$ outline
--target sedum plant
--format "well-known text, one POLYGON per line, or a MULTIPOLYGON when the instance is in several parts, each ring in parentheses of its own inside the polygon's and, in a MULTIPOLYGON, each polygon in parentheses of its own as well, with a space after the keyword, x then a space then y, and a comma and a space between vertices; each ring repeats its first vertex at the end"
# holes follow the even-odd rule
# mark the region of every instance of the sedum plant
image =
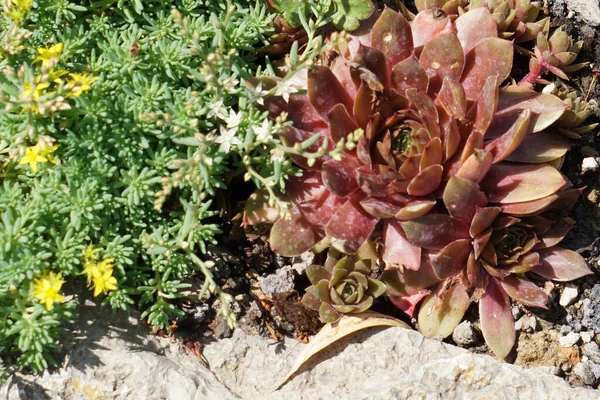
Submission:
MULTIPOLYGON (((229 184, 249 181, 266 191, 268 200, 277 203, 274 191, 284 188, 286 179, 300 171, 285 155, 286 148, 275 134, 282 122, 268 120, 265 112, 259 109, 269 91, 260 87, 250 88, 244 82, 257 74, 275 75, 275 69, 254 50, 269 44, 274 17, 262 2, 242 0, 217 2, 206 0, 79 2, 56 0, 4 0, 0 17, 0 260, 0 354, 8 369, 25 368, 37 372, 54 363, 60 336, 75 318, 74 309, 79 297, 74 285, 86 286, 92 297, 116 310, 138 308, 153 329, 166 329, 184 313, 179 306, 184 301, 220 297, 220 313, 233 325, 232 296, 220 290, 205 249, 222 234, 221 221, 231 218, 224 194, 229 184), (192 290, 192 280, 199 280, 200 290, 192 290)), ((330 21, 317 3, 307 3, 318 13, 308 19, 305 31, 310 46, 292 70, 299 71, 327 49, 317 32, 330 21)), ((295 89, 284 78, 272 90, 282 95, 295 89)))
MULTIPOLYGON (((533 89, 543 71, 533 69, 518 85, 512 73, 514 52, 524 53, 514 45, 538 39, 537 46, 548 36, 547 21, 538 21, 539 4, 527 3, 439 2, 417 2, 418 14, 403 10, 404 16, 388 8, 363 23, 361 27, 307 72, 294 78, 306 90, 283 99, 277 95, 264 100, 271 119, 284 114, 292 124, 283 126, 278 135, 288 147, 308 149, 321 157, 291 156, 303 170, 302 177, 290 179, 281 198, 289 203, 289 214, 284 218, 257 195, 248 205, 246 223, 272 223, 269 240, 273 250, 288 257, 326 246, 353 256, 368 239, 381 242, 381 261, 385 268, 382 278, 391 302, 411 316, 418 310, 419 329, 430 338, 450 336, 472 302, 478 302, 482 331, 491 350, 504 359, 516 340, 509 299, 531 306, 545 308, 547 295, 530 278, 569 281, 591 273, 581 255, 557 246, 574 224, 566 215, 581 194, 559 170, 573 139, 595 127, 582 125, 589 111, 584 101, 550 87, 542 93, 533 89), (323 149, 343 149, 338 153, 324 154, 323 149)), ((313 285, 306 293, 308 308, 330 310, 343 305, 331 291, 339 281, 325 279, 327 268, 312 267, 307 273, 313 285)), ((551 35, 554 58, 563 51, 576 56, 578 50, 560 28, 551 35)), ((551 65, 548 52, 540 65, 561 77, 575 57, 551 65)))

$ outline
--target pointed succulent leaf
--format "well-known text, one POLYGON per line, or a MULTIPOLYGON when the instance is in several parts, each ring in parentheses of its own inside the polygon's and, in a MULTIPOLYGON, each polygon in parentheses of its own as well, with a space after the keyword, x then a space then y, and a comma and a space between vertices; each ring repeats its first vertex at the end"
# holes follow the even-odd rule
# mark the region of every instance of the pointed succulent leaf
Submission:
POLYGON ((451 216, 466 221, 471 221, 476 212, 477 208, 485 207, 487 204, 486 196, 479 190, 479 185, 469 180, 460 178, 456 176, 452 176, 446 186, 443 195, 443 201, 448 211, 451 216))
POLYGON ((258 190, 249 197, 244 206, 243 219, 243 226, 255 226, 261 223, 268 222, 274 223, 279 217, 279 209, 275 206, 270 206, 269 203, 270 196, 266 190, 258 190))
POLYGON ((305 293, 301 300, 303 305, 309 309, 316 311, 319 311, 321 301, 316 295, 314 286, 311 286, 307 288, 305 293))
POLYGON ((485 207, 483 208, 477 208, 473 217, 470 228, 470 236, 475 237, 489 228, 501 211, 500 207, 485 207))
POLYGON ((269 241, 272 249, 277 253, 284 256, 294 256, 299 255, 308 250, 321 238, 313 230, 309 223, 301 216, 298 215, 289 219, 281 219, 276 222, 271 229, 269 241))
POLYGON ((401 221, 406 221, 418 218, 425 215, 436 205, 436 201, 432 199, 428 199, 424 198, 426 199, 412 201, 412 202, 401 208, 395 216, 395 218, 401 221))
POLYGON ((506 159, 508 161, 524 163, 546 163, 563 157, 572 145, 572 142, 560 135, 543 131, 535 134, 526 135, 521 143, 506 159))
POLYGON ((487 174, 491 167, 493 162, 493 157, 491 153, 483 150, 477 149, 465 161, 459 168, 456 174, 457 177, 471 181, 475 183, 480 183, 487 174))
POLYGON ((430 214, 411 221, 407 221, 401 222, 401 226, 408 240, 415 245, 428 249, 437 250, 441 249, 448 244, 456 240, 469 238, 468 231, 468 227, 464 222, 443 214, 430 214))
POLYGON ((431 193, 437 189, 442 180, 443 168, 441 165, 431 165, 418 173, 412 180, 407 189, 409 194, 415 196, 424 196, 431 193))
POLYGON ((472 247, 469 239, 460 239, 449 244, 439 251, 431 256, 431 264, 436 275, 441 279, 445 279, 456 275, 465 269, 468 257, 471 251, 472 247))
POLYGON ((341 161, 331 159, 323 163, 322 168, 322 181, 329 191, 339 197, 344 197, 348 196, 356 191, 358 187, 355 177, 355 171, 360 165, 359 161, 350 157, 348 157, 341 161))
POLYGON ((511 274, 503 279, 501 282, 503 288, 512 299, 527 306, 535 307, 547 309, 547 303, 548 297, 546 293, 536 285, 527 279, 525 278, 521 278, 513 274, 511 274))
POLYGON ((497 75, 500 83, 509 76, 513 62, 513 47, 512 43, 506 40, 498 38, 487 38, 478 43, 466 56, 464 71, 461 81, 465 90, 466 94, 468 100, 473 101, 479 97, 482 87, 488 78, 497 75))
POLYGON ((493 163, 497 163, 507 158, 522 142, 528 132, 528 129, 531 116, 531 111, 528 109, 521 112, 521 113, 510 129, 505 133, 485 145, 485 150, 490 152, 493 156, 493 163))
POLYGON ((556 96, 537 92, 522 86, 511 85, 504 88, 500 91, 498 102, 497 110, 489 130, 485 136, 492 138, 498 135, 498 132, 506 132, 506 127, 512 125, 513 122, 520 114, 522 110, 529 109, 532 113, 530 129, 531 133, 539 132, 548 127, 558 120, 568 107, 561 99, 556 96))
POLYGON ((417 293, 409 295, 390 295, 389 298, 392 303, 399 309, 409 316, 409 317, 413 317, 415 311, 418 304, 424 297, 428 295, 429 291, 428 290, 424 290, 417 293))
POLYGON ((340 319, 341 315, 338 311, 333 308, 333 306, 328 303, 323 302, 320 306, 319 311, 319 317, 322 322, 327 323, 334 323, 340 319))
POLYGON ((492 166, 487 174, 486 179, 481 182, 481 187, 490 202, 503 204, 525 202, 536 200, 552 195, 568 184, 568 180, 558 171, 554 168, 550 166, 542 164, 538 165, 528 165, 508 164, 500 163, 492 166))
POLYGON ((456 19, 455 24, 457 32, 457 36, 465 53, 466 54, 480 42, 485 39, 491 37, 498 37, 498 30, 497 25, 490 12, 486 7, 477 7, 461 15, 456 19))
POLYGON ((443 107, 447 114, 456 119, 460 120, 464 118, 466 113, 467 105, 466 95, 462 86, 459 82, 450 77, 445 77, 442 84, 440 91, 436 99, 436 104, 438 103, 443 107))
POLYGON ((419 62, 429 77, 430 84, 429 91, 435 93, 439 91, 443 81, 447 77, 456 80, 460 79, 465 63, 465 56, 461 45, 455 33, 449 32, 438 35, 432 38, 424 47, 420 57, 419 62))
POLYGON ((504 359, 510 352, 515 342, 515 334, 514 321, 511 310, 509 297, 496 279, 492 278, 488 282, 485 292, 479 302, 479 309, 481 328, 485 341, 489 347, 500 359, 504 359))
POLYGON ((412 32, 408 21, 400 14, 386 7, 371 30, 371 45, 384 53, 388 62, 388 68, 392 69, 396 64, 406 59, 412 54, 413 48, 412 32))
POLYGON ((541 235, 540 239, 541 241, 536 245, 535 249, 540 249, 553 247, 562 241, 570 230, 574 228, 574 221, 568 218, 563 219, 565 220, 560 220, 555 223, 545 232, 541 235))
POLYGON ((408 99, 418 111, 419 115, 425 119, 432 121, 436 123, 439 122, 439 115, 435 106, 429 97, 423 93, 413 88, 408 88, 405 92, 408 99))
POLYGON ((315 284, 314 287, 313 292, 318 299, 323 302, 327 302, 327 303, 331 302, 330 293, 329 281, 328 279, 324 279, 315 284))
POLYGON ((347 256, 339 260, 333 269, 331 278, 329 280, 328 284, 330 289, 337 285, 340 281, 347 277, 354 269, 354 258, 347 256))
POLYGON ((329 127, 331 137, 336 144, 342 139, 347 140, 348 135, 354 132, 359 128, 356 122, 343 104, 338 104, 332 108, 328 115, 329 127))
POLYGON ((306 268, 306 273, 309 280, 313 285, 317 283, 322 280, 331 280, 331 274, 328 270, 321 266, 313 264, 306 268))
POLYGON ((308 72, 308 96, 312 105, 322 118, 327 122, 330 111, 339 103, 345 106, 347 110, 352 110, 353 106, 353 101, 339 81, 330 69, 324 66, 317 66, 315 69, 308 72))
POLYGON ((385 223, 383 237, 384 241, 384 250, 382 258, 384 262, 388 267, 401 265, 410 270, 418 270, 421 265, 421 247, 414 245, 406 239, 399 222, 393 221, 385 223))
POLYGON ((386 200, 370 197, 368 197, 360 201, 360 204, 365 211, 371 215, 377 218, 385 219, 394 217, 399 211, 402 207, 398 205, 385 201, 386 200))
POLYGON ((479 96, 469 111, 470 120, 473 120, 473 129, 478 132, 485 133, 493 120, 497 105, 499 91, 498 87, 500 83, 498 75, 492 75, 487 78, 484 83, 479 96))
POLYGON ((379 220, 365 212, 357 202, 349 200, 338 209, 329 222, 326 227, 326 234, 332 238, 332 246, 341 251, 348 254, 352 254, 356 252, 361 245, 367 240, 379 220))
POLYGON ((428 88, 429 79, 426 72, 421 66, 415 57, 408 57, 395 65, 392 69, 391 74, 391 86, 398 94, 403 94, 407 88, 413 88, 425 93, 428 88))
POLYGON ((379 280, 368 278, 368 291, 371 295, 372 297, 376 298, 384 294, 386 290, 386 286, 384 283, 379 280))
POLYGON ((553 247, 548 249, 541 249, 538 251, 540 256, 540 265, 531 271, 545 278, 557 281, 564 282, 574 280, 592 273, 582 256, 573 251, 557 247, 553 247))
POLYGON ((384 53, 376 48, 361 45, 352 61, 352 65, 356 65, 356 67, 352 69, 353 73, 369 85, 372 90, 379 92, 381 92, 389 88, 389 71, 384 53), (371 73, 363 73, 367 71, 371 73))
POLYGON ((536 214, 544 210, 555 201, 559 198, 554 194, 540 199, 527 202, 518 203, 502 204, 500 206, 502 212, 506 214, 510 214, 520 216, 524 216, 536 214))
POLYGON ((444 338, 450 336, 463 317, 470 304, 470 299, 467 293, 467 288, 463 283, 459 281, 447 290, 443 285, 439 285, 437 290, 426 297, 422 304, 418 315, 419 329, 424 336, 429 338, 436 337, 444 338))
POLYGON ((512 274, 523 274, 530 271, 541 263, 539 261, 540 258, 538 253, 534 252, 529 252, 520 258, 515 264, 511 264, 507 270, 512 274))
POLYGON ((423 170, 432 165, 441 164, 443 159, 443 155, 442 142, 440 138, 435 137, 429 141, 425 147, 422 154, 420 164, 420 169, 423 170))
POLYGON ((452 32, 453 28, 450 20, 447 16, 435 13, 431 10, 425 10, 418 13, 413 21, 412 20, 411 26, 414 48, 419 49, 436 36, 448 32, 452 32))

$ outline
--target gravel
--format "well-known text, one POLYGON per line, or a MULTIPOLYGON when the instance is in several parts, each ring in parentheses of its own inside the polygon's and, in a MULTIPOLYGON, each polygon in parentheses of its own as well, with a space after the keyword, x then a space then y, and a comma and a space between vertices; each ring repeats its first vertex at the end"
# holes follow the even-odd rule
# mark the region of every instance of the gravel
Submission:
POLYGON ((573 332, 571 332, 564 336, 559 339, 559 342, 562 347, 571 347, 578 343, 581 338, 580 334, 573 332))

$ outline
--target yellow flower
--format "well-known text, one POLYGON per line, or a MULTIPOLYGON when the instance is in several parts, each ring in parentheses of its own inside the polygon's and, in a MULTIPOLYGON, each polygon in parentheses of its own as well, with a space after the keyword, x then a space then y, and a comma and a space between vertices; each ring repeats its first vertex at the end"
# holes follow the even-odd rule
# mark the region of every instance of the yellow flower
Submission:
POLYGON ((98 275, 93 278, 93 283, 92 287, 94 290, 94 297, 97 297, 100 293, 107 294, 109 290, 116 290, 117 288, 116 284, 117 282, 116 278, 112 276, 112 269, 109 269, 98 275))
POLYGON ((19 162, 20 165, 29 164, 29 165, 35 174, 37 171, 37 163, 43 163, 49 160, 40 153, 40 148, 37 144, 36 146, 27 147, 26 152, 19 162))
POLYGON ((71 97, 79 97, 83 92, 87 92, 89 89, 91 84, 99 78, 92 76, 88 73, 78 74, 77 72, 69 74, 70 79, 66 87, 72 92, 68 95, 71 97))
MULTIPOLYGON (((110 290, 116 290, 117 288, 116 284, 117 282, 116 278, 112 276, 113 272, 114 264, 111 263, 115 260, 112 258, 108 258, 97 263, 87 262, 84 265, 83 272, 87 277, 87 285, 93 289, 94 289, 94 297, 98 296, 101 292, 105 294, 110 290)), ((97 259, 97 257, 94 252, 92 255, 97 259)), ((95 250, 96 253, 99 249, 95 250)))
POLYGON ((21 21, 25 16, 31 7, 34 0, 10 0, 7 9, 5 9, 5 15, 9 18, 15 21, 21 21))
POLYGON ((56 274, 51 272, 46 276, 34 280, 34 286, 32 294, 39 300, 42 305, 43 303, 48 311, 52 308, 54 302, 64 302, 66 300, 59 292, 64 282, 60 273, 56 274))
MULTIPOLYGON (((24 83, 24 90, 22 94, 22 99, 26 99, 30 97, 30 96, 35 100, 39 99, 42 95, 43 90, 49 87, 49 82, 42 82, 34 85, 30 83, 24 83)), ((37 80, 39 83, 39 76, 37 80)))
POLYGON ((96 261, 99 259, 98 254, 102 249, 103 248, 95 248, 93 244, 90 242, 88 246, 84 249, 83 254, 84 260, 87 262, 92 261, 96 261))
POLYGON ((49 48, 38 48, 37 50, 39 54, 33 61, 33 63, 40 61, 42 61, 42 68, 49 66, 52 61, 60 59, 61 54, 63 49, 63 43, 61 42, 49 48))
POLYGON ((44 158, 45 158, 50 162, 56 165, 58 163, 57 162, 53 154, 57 149, 60 145, 54 145, 52 146, 46 145, 44 146, 40 146, 39 150, 39 154, 44 158))
POLYGON ((68 71, 61 69, 56 69, 58 70, 53 70, 48 72, 48 80, 57 84, 59 84, 63 82, 62 76, 68 74, 68 71))

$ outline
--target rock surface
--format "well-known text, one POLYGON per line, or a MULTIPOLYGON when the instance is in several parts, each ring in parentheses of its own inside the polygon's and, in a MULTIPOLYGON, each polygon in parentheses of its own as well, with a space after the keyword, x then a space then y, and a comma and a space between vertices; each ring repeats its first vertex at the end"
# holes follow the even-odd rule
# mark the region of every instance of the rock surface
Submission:
MULTIPOLYGON (((425 338, 417 332, 401 328, 378 328, 362 331, 341 340, 310 360, 278 392, 273 390, 292 365, 305 345, 291 339, 278 343, 256 336, 248 336, 238 329, 231 338, 212 342, 204 348, 203 354, 210 368, 206 369, 198 358, 185 353, 179 346, 167 340, 148 335, 147 328, 134 319, 122 314, 113 317, 109 312, 91 307, 82 311, 78 334, 66 341, 67 361, 59 371, 39 377, 20 375, 13 376, 8 384, 0 389, 0 397, 12 400, 21 399, 166 399, 170 400, 233 399, 318 399, 332 397, 349 400, 368 399, 420 399, 424 398, 469 399, 493 398, 498 399, 598 399, 597 391, 571 387, 563 380, 540 368, 527 368, 499 363, 489 356, 477 355, 445 343, 425 338)), ((594 365, 580 366, 583 381, 596 379, 594 365)))
POLYGON ((39 377, 18 374, 10 378, 7 385, 0 387, 0 398, 11 400, 65 399, 72 400, 136 399, 195 400, 213 399, 228 400, 237 398, 195 357, 190 356, 178 345, 168 340, 149 335, 147 327, 134 318, 122 313, 114 315, 108 310, 84 305, 78 325, 79 329, 75 336, 64 341, 68 356, 64 366, 54 373, 45 373, 39 377))
POLYGON ((570 388, 567 383, 542 368, 525 368, 508 364, 500 364, 491 357, 473 354, 465 350, 434 340, 426 339, 417 332, 400 328, 376 329, 357 333, 349 338, 343 339, 313 358, 280 390, 271 392, 295 360, 304 345, 294 341, 288 341, 284 344, 271 343, 260 338, 246 336, 237 331, 232 338, 208 345, 204 353, 212 371, 236 394, 245 399, 312 399, 329 398, 333 392, 336 398, 347 399, 420 399, 424 398, 463 399, 493 398, 498 399, 598 399, 597 391, 585 389, 570 388))
POLYGON ((596 0, 561 0, 554 2, 557 3, 563 2, 567 6, 568 10, 575 12, 581 19, 584 22, 592 26, 600 26, 600 3, 596 0))

